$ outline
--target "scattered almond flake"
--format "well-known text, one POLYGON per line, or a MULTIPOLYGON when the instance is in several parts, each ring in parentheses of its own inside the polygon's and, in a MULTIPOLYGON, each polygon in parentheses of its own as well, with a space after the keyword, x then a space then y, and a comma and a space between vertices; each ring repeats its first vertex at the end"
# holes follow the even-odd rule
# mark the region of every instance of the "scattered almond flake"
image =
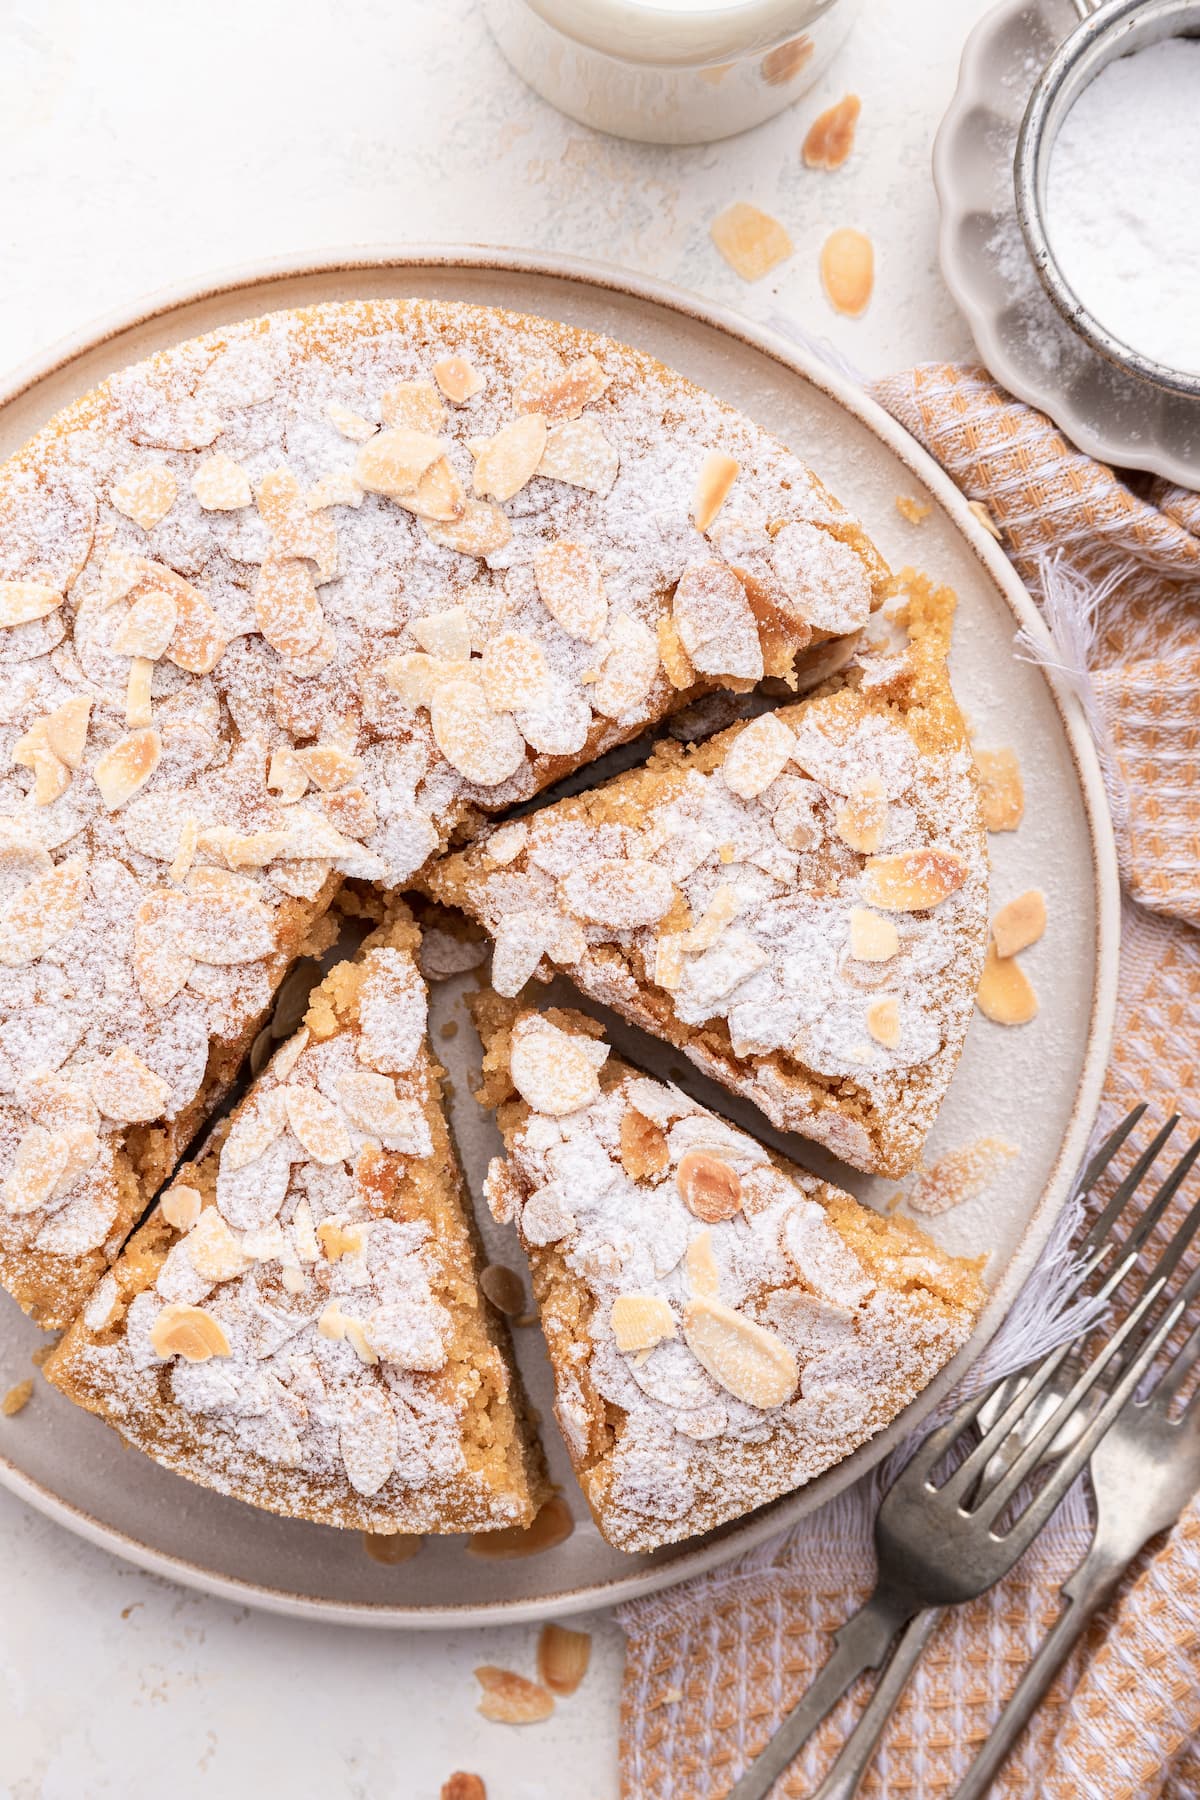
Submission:
POLYGON ((559 881, 557 890, 561 904, 577 918, 624 930, 654 923, 665 915, 674 903, 676 890, 667 872, 648 861, 598 861, 572 871, 559 881))
POLYGON ((491 1665, 482 1665, 474 1671, 482 1689, 478 1710, 484 1717, 492 1721, 518 1725, 542 1721, 550 1717, 554 1710, 554 1697, 543 1687, 513 1672, 491 1665))
POLYGON ((629 1107, 622 1115, 619 1135, 620 1157, 622 1166, 633 1179, 640 1180, 663 1172, 670 1163, 670 1152, 666 1135, 658 1124, 641 1113, 634 1107, 629 1107))
POLYGON ((694 683, 696 674, 690 658, 684 648, 674 620, 663 614, 657 623, 657 640, 659 656, 671 685, 677 690, 687 689, 694 683))
POLYGON ((794 246, 784 227, 770 215, 748 203, 738 202, 726 209, 710 225, 710 235, 718 251, 734 271, 746 282, 758 281, 793 254, 794 246))
POLYGON ((682 937, 682 948, 689 954, 698 954, 709 950, 718 940, 727 927, 738 914, 740 903, 737 889, 730 883, 722 882, 714 892, 708 905, 701 917, 682 937))
POLYGON ((976 995, 976 1002, 981 1012, 992 1021, 1007 1026, 1021 1025, 1030 1022, 1038 1012, 1037 993, 1015 958, 1000 958, 993 943, 989 943, 984 967, 976 995))
POLYGON ((389 659, 383 666, 383 675, 390 689, 409 705, 416 707, 430 707, 438 686, 447 681, 477 680, 478 663, 453 661, 421 651, 402 653, 389 659))
POLYGON ((464 517, 467 504, 465 490, 447 457, 439 458, 424 471, 412 492, 393 496, 397 504, 425 521, 452 523, 459 521, 464 517))
POLYGON ((31 1355, 31 1362, 37 1368, 42 1368, 53 1353, 61 1339, 63 1334, 59 1333, 37 1346, 31 1355))
POLYGON ((994 750, 974 750, 975 764, 980 783, 983 820, 987 830, 992 833, 1017 829, 1022 819, 1024 807, 1023 785, 1017 755, 1010 747, 994 750))
POLYGON ((789 760, 795 744, 794 735, 776 715, 768 712, 755 717, 740 731, 726 754, 722 769, 725 782, 733 792, 745 799, 752 799, 765 790, 782 772, 789 760))
POLYGON ((176 883, 182 883, 186 878, 191 868, 195 856, 199 833, 198 821, 193 814, 185 814, 180 826, 177 850, 168 868, 169 879, 176 883))
POLYGON ((51 751, 70 769, 77 770, 82 763, 93 703, 90 696, 79 695, 64 703, 44 717, 43 722, 47 743, 51 751))
POLYGON ((484 787, 495 787, 508 779, 521 765, 525 757, 525 740, 509 716, 493 712, 481 687, 471 680, 451 680, 440 683, 432 697, 430 712, 433 736, 445 759, 469 781, 484 787))
POLYGON ((984 502, 976 499, 967 501, 967 508, 972 514, 988 535, 998 542, 1002 542, 1002 533, 994 517, 984 502))
POLYGON ((154 661, 148 658, 136 656, 131 660, 126 693, 125 722, 128 728, 148 727, 153 719, 152 692, 154 661))
POLYGON ((274 916, 262 903, 234 892, 226 894, 197 892, 188 897, 182 936, 186 949, 198 961, 225 967, 255 961, 270 954, 275 947, 274 916))
POLYGON ((182 1233, 189 1232, 199 1219, 202 1206, 202 1197, 198 1189, 185 1183, 175 1182, 163 1195, 159 1203, 162 1216, 172 1228, 182 1233))
POLYGON ((897 511, 911 524, 920 525, 932 512, 932 503, 922 502, 907 496, 897 495, 894 500, 897 511))
POLYGON ((381 431, 361 447, 355 459, 354 477, 365 490, 394 498, 410 495, 415 491, 421 476, 445 454, 445 439, 429 431, 400 426, 381 431))
POLYGON ((866 908, 855 907, 851 913, 850 928, 850 955, 858 960, 874 963, 889 961, 899 951, 899 935, 894 922, 866 908))
POLYGON ((45 617, 61 606, 65 597, 63 593, 45 585, 33 582, 4 580, 0 582, 0 627, 18 626, 45 617))
POLYGON ((777 1334, 755 1323, 711 1296, 694 1296, 685 1307, 683 1318, 684 1336, 689 1348, 717 1383, 746 1404, 766 1410, 783 1404, 794 1392, 800 1376, 794 1352, 777 1334))
POLYGON ((9 1388, 0 1401, 0 1415, 7 1418, 15 1417, 27 1406, 33 1395, 34 1385, 32 1379, 26 1378, 9 1388))
POLYGON ((46 719, 40 719, 14 743, 11 755, 12 765, 29 769, 35 776, 34 801, 37 806, 50 805, 64 793, 70 784, 71 770, 53 751, 48 740, 48 727, 46 719))
POLYGON ((421 650, 439 658, 466 663, 471 654, 471 640, 470 619, 465 607, 458 606, 424 615, 410 621, 409 630, 421 650))
POLYGON ((71 931, 80 919, 87 890, 86 866, 81 858, 71 858, 26 885, 0 909, 0 966, 19 967, 40 958, 48 949, 71 931))
POLYGON ((863 896, 869 905, 892 911, 923 910, 937 906, 961 887, 968 873, 965 861, 953 851, 932 847, 923 850, 871 858, 866 864, 863 877, 863 896))
POLYGON ((364 1222, 347 1227, 339 1219, 329 1218, 322 1221, 316 1228, 317 1238, 326 1259, 331 1262, 336 1262, 347 1256, 360 1255, 366 1241, 367 1227, 364 1222))
POLYGON ((621 719, 635 713, 646 699, 656 679, 659 663, 657 638, 635 615, 622 611, 613 616, 608 633, 609 648, 591 689, 590 701, 593 709, 608 718, 621 719))
POLYGON ((53 1196, 67 1168, 70 1152, 69 1142, 64 1132, 49 1132, 44 1126, 34 1123, 29 1126, 17 1147, 16 1154, 0 1195, 4 1208, 18 1216, 40 1210, 53 1196))
POLYGON ((686 1152, 679 1164, 675 1181, 679 1192, 690 1214, 710 1225, 734 1217, 742 1208, 742 1192, 740 1179, 735 1169, 708 1150, 698 1149, 686 1152))
MULTIPOLYGON (((363 1532, 362 1539, 365 1552, 372 1561, 385 1566, 396 1566, 406 1563, 418 1554, 424 1543, 423 1535, 400 1532, 387 1533, 363 1532)), ((464 1800, 471 1790, 463 1788, 464 1800)))
POLYGON ((1042 937, 1046 923, 1046 911, 1045 896, 1040 889, 1032 889, 1004 905, 992 920, 991 933, 998 957, 1006 959, 1029 947, 1042 937))
POLYGON ((226 640, 215 613, 197 589, 169 570, 155 570, 153 580, 156 585, 166 585, 176 605, 178 621, 174 635, 166 652, 166 659, 189 674, 203 675, 212 671, 226 648, 226 640))
POLYGON ((899 1003, 895 996, 884 996, 871 1004, 867 1010, 866 1021, 869 1035, 884 1048, 895 1049, 900 1041, 900 1022, 899 1003))
POLYGON ((546 1020, 524 1018, 513 1033, 509 1072, 519 1093, 534 1110, 557 1117, 572 1113, 595 1097, 599 1090, 598 1068, 607 1056, 607 1047, 595 1045, 595 1041, 568 1034, 546 1020))
POLYGON ((232 1348, 221 1324, 211 1313, 200 1307, 171 1303, 161 1309, 150 1329, 149 1338, 155 1352, 163 1361, 179 1355, 188 1363, 201 1363, 213 1357, 230 1357, 232 1348))
POLYGON ((283 804, 292 804, 303 796, 309 786, 309 777, 296 752, 289 746, 278 746, 272 751, 266 783, 268 789, 278 792, 283 804))
POLYGON ((516 1316, 526 1311, 526 1301, 523 1283, 515 1271, 505 1265, 492 1263, 485 1266, 480 1272, 479 1285, 486 1298, 505 1316, 516 1316))
POLYGON ((320 640, 325 620, 308 563, 297 559, 269 559, 263 562, 254 591, 254 608, 259 631, 268 643, 283 657, 297 657, 312 649, 320 640))
POLYGON ((577 418, 587 406, 600 398, 609 385, 609 379, 595 356, 587 354, 572 362, 559 374, 519 385, 516 397, 526 411, 540 415, 548 425, 577 418))
POLYGON ((706 1229, 690 1241, 684 1260, 688 1281, 692 1294, 696 1296, 716 1296, 719 1288, 719 1274, 712 1247, 712 1232, 706 1229))
POLYGON ((131 1123, 152 1121, 162 1113, 170 1095, 169 1085, 151 1070, 127 1045, 119 1044, 112 1052, 96 1064, 91 1075, 90 1088, 92 1098, 104 1116, 115 1121, 131 1123))
POLYGON ((611 492, 619 470, 619 453, 596 419, 589 414, 579 418, 563 420, 549 429, 543 454, 536 472, 541 478, 562 481, 605 497, 611 492))
POLYGON ((476 494, 503 502, 511 499, 526 485, 537 469, 546 446, 548 428, 541 414, 533 413, 516 419, 502 427, 486 444, 477 459, 474 474, 474 486, 476 494))
POLYGON ((1001 1139, 985 1136, 939 1157, 933 1165, 921 1171, 908 1198, 909 1210, 924 1216, 940 1215, 963 1203, 978 1197, 990 1187, 1005 1165, 1018 1155, 1018 1150, 1001 1139))
POLYGON ((613 1302, 610 1314, 610 1324, 619 1350, 624 1353, 633 1353, 651 1349, 665 1339, 677 1337, 676 1322, 670 1306, 663 1297, 651 1294, 629 1294, 620 1294, 613 1302))
POLYGON ((492 831, 485 842, 486 853, 493 862, 503 865, 510 863, 522 852, 528 839, 528 824, 523 820, 515 820, 492 831))
POLYGON ((362 443, 376 434, 377 428, 372 422, 353 410, 335 401, 330 401, 326 407, 326 415, 337 431, 344 437, 352 441, 362 443))
POLYGON ((115 508, 148 532, 161 522, 176 502, 178 488, 175 476, 169 467, 161 465, 148 465, 129 473, 110 490, 109 499, 115 508))
POLYGON ((701 465, 693 495, 692 512, 693 521, 698 531, 707 532, 721 510, 740 472, 740 466, 735 458, 720 450, 712 450, 707 453, 701 465))
POLYGON ((551 1623, 543 1624, 539 1638, 537 1657, 539 1678, 544 1686, 556 1696, 567 1696, 577 1691, 587 1673, 590 1661, 591 1637, 589 1633, 577 1631, 551 1623))
POLYGON ((512 529, 507 517, 497 506, 485 501, 468 499, 465 503, 461 518, 454 522, 443 524, 425 523, 426 534, 434 543, 480 559, 490 556, 503 549, 511 539, 512 529))
POLYGON ((105 806, 110 812, 118 810, 128 802, 154 773, 161 754, 161 738, 156 730, 147 728, 135 731, 120 740, 98 758, 92 773, 105 806))
POLYGON ((561 540, 536 551, 533 562, 534 572, 539 594, 548 611, 569 635, 590 643, 597 642, 604 634, 608 616, 608 604, 596 559, 588 546, 561 540))
POLYGON ((307 492, 304 502, 307 511, 314 512, 338 506, 361 507, 365 491, 350 469, 332 470, 319 478, 307 492))
POLYGON ((361 759, 333 744, 319 744, 301 748, 294 753, 296 760, 309 780, 323 793, 334 792, 357 778, 362 768, 361 759))
POLYGON ((490 638, 483 649, 480 671, 482 688, 490 707, 497 712, 513 712, 538 705, 547 688, 549 673, 544 653, 535 639, 514 631, 504 631, 490 638))
POLYGON ((755 681, 763 678, 763 657, 756 623, 744 587, 732 569, 723 562, 712 560, 690 563, 677 585, 673 599, 673 620, 683 646, 694 667, 702 673, 755 681))
POLYGON ((656 943, 653 979, 656 985, 668 991, 674 991, 680 986, 684 972, 684 951, 685 935, 681 933, 668 933, 659 936, 656 943))
POLYGON ((888 803, 883 784, 878 776, 868 776, 856 786, 846 801, 835 811, 835 825, 839 836, 852 850, 872 856, 880 849, 888 822, 888 803))
POLYGON ((814 118, 803 141, 802 154, 806 167, 832 172, 844 165, 853 150, 856 128, 861 110, 861 101, 858 95, 849 94, 814 118))
POLYGON ((836 312, 852 317, 859 317, 866 311, 874 287, 874 252, 871 240, 862 232, 852 228, 843 228, 833 232, 826 240, 820 253, 820 272, 823 287, 830 304, 836 312))
POLYGON ((463 405, 486 386, 484 377, 462 356, 455 355, 443 359, 433 365, 434 379, 443 394, 455 405, 463 405))
POLYGON ((433 383, 422 381, 407 381, 388 389, 380 399, 380 412, 385 425, 435 435, 443 431, 446 421, 446 410, 433 383))
POLYGON ((187 1256, 192 1266, 203 1279, 217 1284, 234 1279, 250 1266, 252 1258, 244 1253, 240 1243, 216 1207, 210 1207, 203 1210, 187 1237, 187 1256))
POLYGON ((252 504, 253 496, 249 475, 239 463, 223 453, 216 453, 200 461, 192 479, 192 491, 199 505, 208 511, 237 511, 252 504))
POLYGON ((469 1555, 486 1560, 512 1560, 542 1553, 558 1546, 574 1532, 574 1522, 566 1501, 556 1494, 543 1504, 530 1527, 509 1527, 494 1531, 478 1532, 472 1535, 467 1546, 469 1555))

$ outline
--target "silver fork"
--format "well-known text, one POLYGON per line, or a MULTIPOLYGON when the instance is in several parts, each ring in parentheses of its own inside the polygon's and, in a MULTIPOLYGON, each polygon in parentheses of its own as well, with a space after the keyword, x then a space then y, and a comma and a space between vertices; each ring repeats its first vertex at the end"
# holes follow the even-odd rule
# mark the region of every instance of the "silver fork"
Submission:
MULTIPOLYGON (((1200 1268, 1190 1277, 1151 1329, 1148 1321, 1200 1223, 1198 1201, 1137 1287, 1117 1327, 1034 1431, 1027 1430, 1031 1412, 1075 1347, 1065 1343, 1022 1372, 1025 1379, 985 1431, 972 1431, 999 1383, 964 1400, 943 1426, 928 1436, 885 1496, 876 1519, 877 1585, 870 1599, 835 1636, 835 1651, 797 1707, 732 1789, 727 1800, 762 1800, 836 1701, 865 1669, 878 1667, 898 1631, 904 1633, 855 1730, 813 1800, 850 1800, 872 1756, 887 1718, 937 1622, 939 1608, 976 1597, 1008 1572, 1049 1518, 1142 1378, 1200 1285, 1200 1268), (998 1529, 1024 1481, 1048 1459, 1066 1424, 1085 1403, 1094 1414, 1008 1528, 998 1529), (953 1452, 969 1444, 965 1455, 939 1485, 932 1478, 953 1452), (1119 1372, 1098 1406, 1092 1398, 1102 1374, 1119 1372)), ((1080 1244, 1079 1286, 1112 1261, 1096 1298, 1111 1298, 1135 1268, 1139 1254, 1200 1152, 1200 1139, 1186 1151, 1117 1246, 1112 1232, 1178 1122, 1173 1118, 1142 1152, 1080 1244)), ((1107 1138, 1082 1175, 1076 1192, 1090 1191, 1146 1110, 1139 1106, 1107 1138)))

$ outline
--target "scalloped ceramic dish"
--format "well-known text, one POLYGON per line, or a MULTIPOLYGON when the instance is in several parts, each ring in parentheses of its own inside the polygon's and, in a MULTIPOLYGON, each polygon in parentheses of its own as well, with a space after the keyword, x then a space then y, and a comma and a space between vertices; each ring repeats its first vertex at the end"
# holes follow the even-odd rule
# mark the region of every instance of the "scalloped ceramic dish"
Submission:
POLYGON ((1079 18, 1071 0, 1006 0, 982 19, 965 44, 957 89, 934 142, 933 172, 940 205, 939 255, 945 281, 968 321, 984 363, 1009 391, 1043 410, 1080 449, 1110 464, 1149 471, 1190 488, 1200 487, 1200 400, 1154 386, 1108 362, 1065 323, 1042 285, 1024 244, 1015 209, 1013 162, 1017 133, 1028 98, 1043 66, 1079 18))

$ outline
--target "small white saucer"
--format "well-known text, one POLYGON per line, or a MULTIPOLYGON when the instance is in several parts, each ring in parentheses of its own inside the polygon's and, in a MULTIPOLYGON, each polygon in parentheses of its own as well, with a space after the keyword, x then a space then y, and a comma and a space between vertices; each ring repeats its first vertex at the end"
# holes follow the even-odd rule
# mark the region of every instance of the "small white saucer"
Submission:
POLYGON ((1072 0, 1004 0, 979 23, 965 45, 957 89, 934 142, 933 172, 940 205, 939 255, 945 281, 968 321, 983 361, 998 381, 1012 393, 1045 411, 1078 448, 1113 465, 1152 472, 1189 488, 1200 488, 1200 402, 1149 385, 1109 363, 1064 323, 1042 286, 1027 252, 1015 214, 1012 162, 1017 133, 1030 91, 1047 60, 1078 19, 1072 0))

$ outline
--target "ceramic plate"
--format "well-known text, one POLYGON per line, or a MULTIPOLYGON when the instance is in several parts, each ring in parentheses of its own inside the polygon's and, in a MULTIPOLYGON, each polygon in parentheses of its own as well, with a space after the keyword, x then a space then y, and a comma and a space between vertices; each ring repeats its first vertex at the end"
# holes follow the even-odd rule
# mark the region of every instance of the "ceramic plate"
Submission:
POLYGON ((1200 487, 1200 401, 1157 388, 1110 364, 1067 326, 1044 290, 1027 253, 1015 213, 1013 162, 1017 133, 1030 92, 1052 52, 1079 20, 1072 0, 1007 0, 984 17, 966 42, 957 89, 934 142, 933 171, 940 204, 939 256, 945 281, 968 321, 986 367, 1010 392, 1042 409, 1081 450, 1113 465, 1151 471, 1190 488, 1200 487))
MULTIPOLYGON (((703 1539, 648 1556, 628 1557, 607 1547, 590 1522, 552 1425, 546 1428, 554 1474, 572 1499, 579 1525, 564 1545, 537 1557, 500 1563, 469 1556, 462 1539, 430 1539, 410 1563, 383 1568, 367 1557, 359 1535, 282 1519, 190 1485, 125 1447, 113 1432, 42 1385, 27 1410, 0 1425, 0 1481, 77 1532, 154 1571, 245 1603, 359 1624, 418 1627, 522 1619, 624 1600, 714 1567, 777 1533, 877 1462, 972 1361, 1002 1319, 1062 1206, 1094 1116, 1111 1034, 1119 921, 1115 858, 1096 755, 1075 702, 1037 665, 1014 654, 1017 628, 1044 637, 1038 617, 1007 562, 933 461, 870 401, 782 340, 660 285, 578 264, 483 251, 408 252, 253 272, 107 325, 20 374, 0 398, 0 457, 17 448, 54 410, 113 371, 168 344, 248 315, 330 299, 414 294, 497 304, 596 328, 659 356, 775 430, 861 515, 893 567, 915 563, 959 592, 953 666, 956 685, 981 745, 1019 744, 1028 802, 1021 830, 992 839, 997 901, 1036 885, 1046 889, 1050 921, 1045 938, 1025 958, 1042 1006, 1032 1025, 1012 1032, 977 1018, 933 1139, 933 1154, 991 1132, 1020 1150, 989 1196, 934 1220, 935 1233, 952 1251, 989 1252, 990 1301, 968 1346, 896 1424, 799 1493, 703 1539), (931 503, 931 516, 915 527, 896 511, 897 494, 931 503)), ((451 1041, 435 1038, 455 1078, 454 1122, 473 1194, 478 1195, 495 1130, 469 1097, 470 1031, 464 1027, 451 1041)), ((0 1295, 0 1392, 25 1375, 39 1335, 7 1297, 0 1295)), ((550 1377, 535 1328, 517 1332, 519 1360, 543 1418, 550 1420, 550 1377)), ((460 1010, 462 996, 451 982, 434 988, 434 1033, 460 1010)), ((888 1199, 896 1186, 840 1171, 837 1178, 866 1199, 888 1199)), ((521 1266, 521 1255, 504 1231, 483 1220, 490 1253, 521 1266)), ((827 1169, 819 1152, 767 1130, 760 1135, 827 1169)), ((657 1049, 652 1066, 673 1074, 670 1053, 657 1049)))

